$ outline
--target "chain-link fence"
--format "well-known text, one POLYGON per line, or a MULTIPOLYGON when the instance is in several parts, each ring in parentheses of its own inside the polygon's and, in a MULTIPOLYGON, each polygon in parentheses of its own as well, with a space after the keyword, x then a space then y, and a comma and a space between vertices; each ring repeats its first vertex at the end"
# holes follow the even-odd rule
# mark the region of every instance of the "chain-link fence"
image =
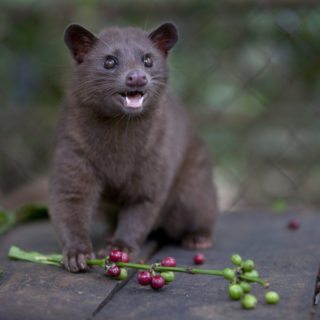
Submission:
POLYGON ((167 1, 138 1, 134 3, 122 0, 117 3, 95 1, 88 4, 74 2, 62 3, 27 1, 19 7, 14 1, 5 3, 0 12, 0 73, 2 103, 0 124, 2 133, 0 137, 1 156, 0 161, 0 186, 3 196, 39 176, 47 176, 52 148, 52 139, 66 79, 71 65, 68 52, 62 41, 63 30, 68 23, 77 21, 95 32, 106 26, 118 25, 122 26, 133 25, 149 30, 163 21, 172 20, 178 25, 180 32, 180 42, 170 55, 171 88, 186 106, 200 134, 205 140, 214 158, 216 183, 220 192, 221 205, 224 210, 237 209, 245 207, 265 208, 281 211, 289 207, 302 208, 314 208, 320 205, 320 30, 320 6, 313 1, 167 1))

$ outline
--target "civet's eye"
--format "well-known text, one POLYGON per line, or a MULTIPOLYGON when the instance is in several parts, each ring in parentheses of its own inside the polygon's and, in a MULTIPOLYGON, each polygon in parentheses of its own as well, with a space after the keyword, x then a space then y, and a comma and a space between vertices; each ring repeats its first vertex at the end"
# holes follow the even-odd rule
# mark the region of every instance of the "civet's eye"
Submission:
POLYGON ((149 68, 153 66, 153 62, 151 57, 148 55, 144 55, 142 61, 143 59, 144 66, 149 68))
POLYGON ((112 69, 113 68, 117 65, 118 65, 118 61, 116 57, 112 56, 107 56, 104 63, 104 68, 108 69, 112 69))

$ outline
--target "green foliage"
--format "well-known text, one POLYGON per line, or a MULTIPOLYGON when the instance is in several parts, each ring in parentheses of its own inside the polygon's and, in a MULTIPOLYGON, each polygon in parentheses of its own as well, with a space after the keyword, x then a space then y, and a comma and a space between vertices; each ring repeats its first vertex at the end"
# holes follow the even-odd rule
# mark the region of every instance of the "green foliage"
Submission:
POLYGON ((43 205, 33 204, 27 204, 19 208, 16 212, 17 218, 19 222, 24 222, 38 220, 47 219, 49 218, 48 214, 48 210, 47 206, 43 205))
POLYGON ((286 210, 287 206, 286 201, 281 199, 274 201, 273 206, 273 210, 277 212, 282 212, 286 210))
POLYGON ((0 210, 0 235, 4 233, 5 233, 12 228, 13 228, 16 223, 16 214, 13 212, 5 212, 2 210, 0 210))
POLYGON ((39 220, 48 218, 48 208, 43 205, 31 204, 27 204, 19 208, 15 211, 10 212, 6 212, 0 209, 0 235, 5 233, 14 227, 18 223, 23 223, 25 222, 39 220))

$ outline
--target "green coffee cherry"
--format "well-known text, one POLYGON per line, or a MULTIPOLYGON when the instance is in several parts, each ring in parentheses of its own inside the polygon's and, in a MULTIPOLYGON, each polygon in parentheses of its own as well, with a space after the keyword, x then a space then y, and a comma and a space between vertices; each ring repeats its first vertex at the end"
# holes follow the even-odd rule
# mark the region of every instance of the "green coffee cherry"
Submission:
POLYGON ((243 267, 242 265, 244 271, 247 272, 249 272, 255 268, 255 265, 253 261, 251 260, 247 260, 243 263, 243 267))
POLYGON ((223 271, 224 278, 228 280, 233 280, 235 276, 234 270, 233 270, 229 268, 225 268, 223 271))
POLYGON ((243 280, 240 284, 240 285, 245 293, 250 292, 252 288, 251 287, 251 286, 248 282, 244 281, 243 280))
POLYGON ((241 256, 237 254, 233 254, 231 257, 231 262, 235 265, 240 266, 242 264, 242 260, 241 256))
POLYGON ((175 277, 174 272, 170 271, 163 271, 165 272, 161 272, 161 276, 164 278, 165 282, 165 284, 168 284, 173 281, 175 277))
POLYGON ((270 291, 265 294, 265 299, 268 304, 274 304, 278 302, 279 300, 279 295, 278 293, 273 291, 270 291))
MULTIPOLYGON (((244 275, 247 276, 252 277, 259 278, 259 274, 257 270, 252 270, 249 272, 245 272, 244 275)), ((247 281, 249 281, 248 279, 247 281)))
POLYGON ((251 294, 247 294, 242 298, 241 303, 242 307, 246 309, 251 309, 255 308, 257 304, 257 300, 256 297, 251 294))
POLYGON ((120 272, 119 276, 115 277, 116 280, 122 280, 126 278, 127 276, 127 270, 124 268, 120 268, 120 272))
POLYGON ((241 286, 237 284, 230 284, 228 290, 229 290, 229 294, 230 298, 234 300, 238 300, 243 296, 244 292, 241 286))

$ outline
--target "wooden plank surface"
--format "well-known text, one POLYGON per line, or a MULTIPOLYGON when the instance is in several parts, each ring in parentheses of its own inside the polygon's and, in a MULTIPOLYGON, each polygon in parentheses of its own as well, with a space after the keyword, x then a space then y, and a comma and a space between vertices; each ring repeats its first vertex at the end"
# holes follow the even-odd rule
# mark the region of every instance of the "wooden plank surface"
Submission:
POLYGON ((6 235, 1 237, 0 252, 0 268, 4 269, 4 273, 0 280, 0 319, 6 319, 10 320, 19 319, 83 319, 85 314, 88 315, 114 286, 115 282, 107 279, 103 272, 98 269, 88 273, 71 274, 62 269, 57 267, 39 264, 20 261, 11 261, 7 259, 8 251, 11 245, 16 245, 27 251, 38 251, 44 253, 59 253, 61 250, 53 230, 49 222, 26 224, 17 228, 6 235))
MULTIPOLYGON (((226 280, 214 276, 177 274, 174 282, 157 292, 148 287, 138 285, 135 278, 131 280, 95 315, 94 319, 214 319, 218 320, 231 319, 293 319, 309 319, 320 254, 320 214, 307 213, 301 216, 286 214, 270 214, 258 213, 238 213, 222 216, 218 223, 215 247, 206 252, 207 262, 200 267, 222 269, 231 265, 229 260, 232 253, 240 253, 245 259, 251 258, 255 261, 261 277, 270 280, 272 289, 276 290, 282 297, 277 305, 266 305, 263 301, 264 290, 256 284, 253 291, 259 301, 257 309, 248 311, 242 309, 238 301, 231 301, 228 297, 226 280), (301 219, 301 228, 295 231, 288 230, 286 226, 289 219, 294 216, 301 219)), ((27 251, 33 250, 45 253, 59 253, 60 249, 52 228, 48 222, 22 225, 4 236, 0 237, 0 267, 5 272, 0 278, 0 320, 30 319, 87 319, 119 282, 107 278, 102 270, 96 269, 87 273, 71 274, 60 268, 20 261, 8 261, 7 256, 10 245, 16 245, 27 251)), ((179 266, 192 266, 193 251, 184 250, 175 246, 168 246, 161 249, 149 262, 156 262, 167 256, 175 256, 179 266)), ((102 237, 102 230, 95 232, 96 244, 102 237)), ((313 319, 320 319, 317 312, 313 319)))
MULTIPOLYGON (((174 282, 157 292, 148 287, 141 287, 134 278, 112 301, 108 306, 99 313, 95 319, 105 319, 111 313, 114 319, 195 319, 235 320, 239 319, 294 320, 309 319, 313 299, 314 289, 320 254, 320 214, 306 214, 302 216, 286 214, 268 214, 255 213, 251 214, 232 214, 221 218, 218 225, 215 248, 206 252, 207 262, 200 268, 221 269, 231 266, 229 260, 232 253, 238 253, 245 259, 252 258, 255 262, 261 278, 266 278, 272 283, 270 288, 278 292, 281 298, 277 305, 267 305, 264 301, 265 290, 258 285, 254 286, 253 292, 259 300, 256 310, 245 310, 241 308, 239 301, 231 301, 228 296, 227 281, 213 276, 177 274, 174 282), (301 220, 301 228, 294 231, 287 229, 287 221, 294 216, 298 216, 301 220)), ((193 252, 169 246, 164 248, 152 258, 152 262, 158 261, 167 256, 174 256, 179 266, 187 266, 192 265, 193 252)))

